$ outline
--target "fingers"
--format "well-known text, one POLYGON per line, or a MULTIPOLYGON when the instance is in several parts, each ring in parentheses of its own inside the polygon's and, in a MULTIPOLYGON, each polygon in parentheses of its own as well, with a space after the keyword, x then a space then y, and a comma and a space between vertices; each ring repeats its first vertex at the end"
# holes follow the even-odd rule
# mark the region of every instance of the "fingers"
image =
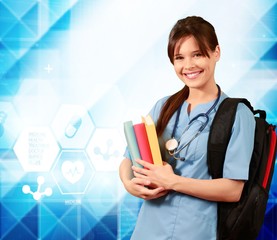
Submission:
POLYGON ((140 168, 138 167, 132 166, 132 170, 137 173, 144 175, 148 175, 149 172, 150 171, 144 168, 140 168))
POLYGON ((129 187, 129 192, 133 195, 141 198, 147 200, 154 199, 162 196, 168 193, 163 187, 151 188, 151 182, 148 180, 140 178, 134 178, 129 182, 131 182, 130 189, 129 187))
POLYGON ((134 184, 136 184, 144 186, 148 186, 152 183, 150 181, 144 178, 138 178, 136 177, 131 180, 134 184))
POLYGON ((136 159, 136 163, 137 162, 145 168, 150 169, 152 169, 154 165, 146 161, 140 159, 136 159))
POLYGON ((149 200, 158 198, 167 194, 168 192, 169 191, 165 191, 164 188, 160 187, 161 188, 151 189, 146 189, 145 193, 143 195, 142 193, 142 198, 146 200, 149 200))
MULTIPOLYGON (((163 196, 169 193, 168 192, 168 191, 165 190, 160 192, 156 195, 155 194, 155 198, 158 198, 163 196)), ((152 199, 153 199, 153 198, 152 197, 152 199)))
POLYGON ((134 171, 133 173, 134 177, 142 179, 148 179, 149 180, 148 176, 144 175, 145 174, 138 173, 134 171))
POLYGON ((137 172, 142 173, 144 169, 143 168, 135 167, 137 166, 133 166, 131 167, 133 171, 137 172))

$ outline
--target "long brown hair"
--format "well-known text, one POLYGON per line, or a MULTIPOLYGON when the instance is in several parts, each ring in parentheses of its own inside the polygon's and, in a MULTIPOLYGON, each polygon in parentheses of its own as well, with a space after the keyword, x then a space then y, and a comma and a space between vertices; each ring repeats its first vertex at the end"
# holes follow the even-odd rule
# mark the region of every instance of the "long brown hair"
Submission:
MULTIPOLYGON (((174 52, 177 47, 180 47, 180 40, 185 38, 189 36, 193 36, 198 44, 200 51, 204 56, 209 57, 208 50, 214 51, 218 44, 218 40, 215 31, 214 27, 208 22, 202 18, 197 16, 191 16, 186 18, 178 20, 172 29, 169 36, 168 47, 168 56, 172 64, 174 64, 174 52)), ((184 88, 169 97, 163 106, 157 122, 157 126, 156 128, 158 136, 161 136, 169 121, 174 113, 179 107, 187 98, 189 94, 189 89, 186 85, 184 88)))

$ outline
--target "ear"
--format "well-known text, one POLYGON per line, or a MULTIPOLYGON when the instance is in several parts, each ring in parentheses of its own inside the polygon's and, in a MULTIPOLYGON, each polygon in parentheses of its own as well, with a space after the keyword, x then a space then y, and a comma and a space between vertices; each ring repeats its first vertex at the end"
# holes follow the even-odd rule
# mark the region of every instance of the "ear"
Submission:
POLYGON ((217 62, 218 61, 220 60, 221 50, 220 52, 220 47, 221 46, 217 45, 214 51, 214 55, 217 62))

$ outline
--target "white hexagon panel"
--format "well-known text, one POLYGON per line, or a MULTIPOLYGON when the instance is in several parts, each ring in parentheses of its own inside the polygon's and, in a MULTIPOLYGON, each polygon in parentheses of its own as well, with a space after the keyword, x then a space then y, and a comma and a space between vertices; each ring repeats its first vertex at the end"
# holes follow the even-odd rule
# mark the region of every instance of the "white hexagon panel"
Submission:
POLYGON ((126 146, 125 142, 124 142, 122 137, 117 129, 101 128, 97 128, 92 137, 86 149, 89 156, 93 165, 97 171, 118 171, 118 168, 123 158, 123 154, 125 150, 126 146))
POLYGON ((55 135, 62 148, 77 149, 84 149, 94 129, 94 125, 88 113, 86 108, 80 105, 62 105, 59 110, 52 124, 52 128, 55 135))
POLYGON ((62 194, 84 194, 92 178, 94 177, 95 171, 89 160, 87 155, 85 151, 79 150, 65 150, 61 152, 56 163, 51 172, 62 194))
POLYGON ((32 127, 25 128, 18 138, 14 147, 14 151, 19 161, 23 168, 27 172, 46 172, 50 170, 60 150, 59 146, 56 141, 51 131, 48 127, 39 127, 36 126, 32 127))

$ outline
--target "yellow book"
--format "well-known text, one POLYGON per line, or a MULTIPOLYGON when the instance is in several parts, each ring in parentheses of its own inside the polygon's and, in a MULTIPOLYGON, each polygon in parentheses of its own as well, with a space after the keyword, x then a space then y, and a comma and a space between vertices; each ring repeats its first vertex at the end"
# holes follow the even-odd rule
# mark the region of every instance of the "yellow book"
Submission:
POLYGON ((147 117, 142 117, 142 121, 145 125, 149 143, 152 155, 154 165, 163 165, 162 160, 159 144, 157 135, 156 130, 155 124, 153 120, 150 115, 145 116, 147 117))

